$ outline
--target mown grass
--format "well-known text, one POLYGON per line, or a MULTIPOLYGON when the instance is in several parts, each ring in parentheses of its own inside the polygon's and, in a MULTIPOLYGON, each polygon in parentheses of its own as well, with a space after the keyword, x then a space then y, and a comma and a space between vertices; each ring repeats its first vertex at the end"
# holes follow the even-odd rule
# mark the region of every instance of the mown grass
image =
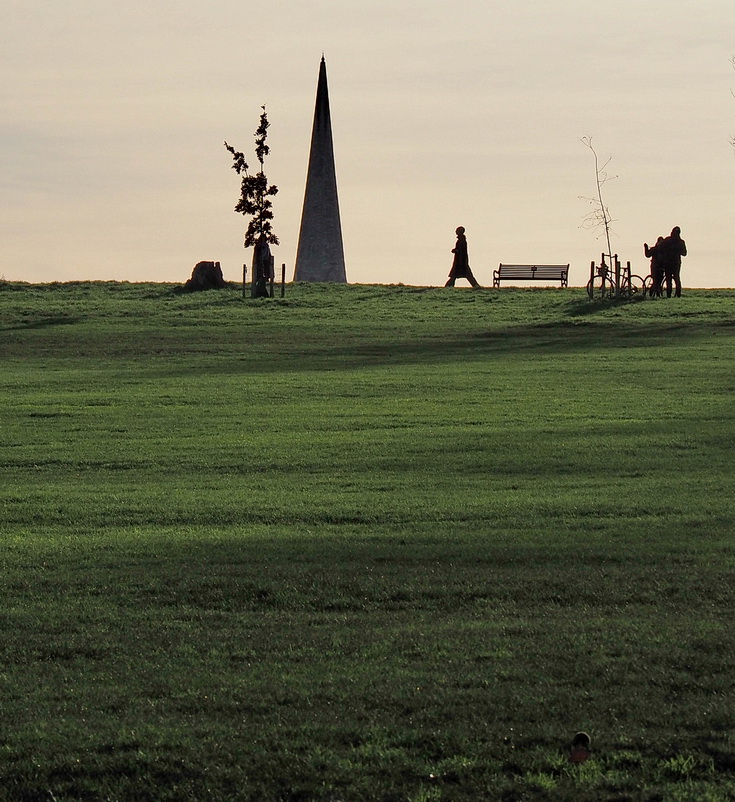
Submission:
POLYGON ((735 291, 691 291, 681 299, 589 303, 582 290, 453 291, 403 287, 294 285, 285 299, 244 301, 237 289, 190 295, 162 285, 93 284, 33 285, 0 283, 1 424, 2 726, 0 734, 0 796, 21 800, 335 800, 608 799, 725 800, 735 797, 732 676, 735 662, 733 526, 735 291), (567 761, 567 745, 578 728, 592 733, 593 757, 581 766, 567 761))

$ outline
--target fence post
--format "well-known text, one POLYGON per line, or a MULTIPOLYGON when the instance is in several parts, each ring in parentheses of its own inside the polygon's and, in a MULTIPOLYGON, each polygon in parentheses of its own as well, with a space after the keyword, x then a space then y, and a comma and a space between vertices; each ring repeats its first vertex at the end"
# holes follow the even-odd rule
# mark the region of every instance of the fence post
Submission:
POLYGON ((285 263, 282 263, 281 276, 281 298, 285 297, 285 279, 286 267, 285 263))
POLYGON ((243 263, 243 272, 242 287, 242 291, 243 297, 246 297, 247 270, 247 265, 243 263))

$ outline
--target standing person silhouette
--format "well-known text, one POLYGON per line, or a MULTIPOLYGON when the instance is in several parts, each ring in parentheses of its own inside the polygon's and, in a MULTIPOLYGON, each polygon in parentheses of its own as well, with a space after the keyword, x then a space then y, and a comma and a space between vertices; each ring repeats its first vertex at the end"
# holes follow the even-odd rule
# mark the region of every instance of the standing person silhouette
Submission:
POLYGON ((681 257, 687 255, 687 250, 685 242, 680 236, 681 232, 681 228, 675 225, 669 237, 666 237, 660 247, 661 259, 663 268, 666 287, 666 293, 667 297, 671 297, 672 291, 672 280, 675 289, 674 293, 676 298, 681 296, 681 283, 680 279, 681 257))
POLYGON ((444 287, 454 287, 457 278, 465 278, 469 281, 473 288, 480 288, 479 284, 476 280, 471 270, 469 263, 467 241, 465 235, 465 229, 462 225, 456 229, 457 239, 455 247, 452 251, 454 257, 448 280, 444 287))
POLYGON ((659 236, 654 246, 649 247, 647 243, 644 243, 644 252, 646 257, 651 259, 651 267, 650 265, 652 283, 650 292, 651 296, 657 297, 661 297, 664 272, 662 261, 661 245, 664 241, 663 237, 659 236))

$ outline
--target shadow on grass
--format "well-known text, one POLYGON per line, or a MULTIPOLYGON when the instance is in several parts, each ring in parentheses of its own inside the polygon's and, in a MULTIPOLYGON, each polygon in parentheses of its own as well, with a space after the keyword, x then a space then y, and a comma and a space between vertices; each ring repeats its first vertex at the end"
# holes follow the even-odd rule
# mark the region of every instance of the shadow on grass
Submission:
POLYGON ((593 359, 603 352, 631 350, 631 358, 636 358, 636 351, 648 351, 691 343, 720 331, 728 334, 733 328, 722 323, 703 325, 666 322, 628 325, 619 321, 589 323, 582 321, 564 321, 556 323, 504 327, 466 334, 438 335, 429 337, 370 339, 331 345, 323 340, 292 342, 271 342, 256 354, 233 357, 231 352, 224 352, 207 364, 172 364, 154 367, 153 374, 164 376, 203 374, 216 375, 240 373, 259 374, 278 372, 303 373, 317 371, 332 371, 371 367, 429 365, 482 359, 493 360, 516 356, 550 358, 586 353, 593 359))
POLYGON ((78 316, 62 315, 53 315, 5 326, 0 326, 0 332, 21 331, 27 330, 42 329, 54 326, 75 324, 84 319, 78 316))
POLYGON ((597 298, 591 299, 584 297, 569 303, 568 308, 568 313, 570 317, 590 317, 602 313, 610 311, 612 309, 628 307, 646 301, 643 296, 635 296, 632 298, 597 298))
MULTIPOLYGON (((68 308, 56 312, 39 306, 5 321, 0 347, 16 358, 43 352, 44 356, 82 354, 87 361, 99 356, 141 370, 147 378, 179 376, 300 373, 408 366, 437 366, 523 357, 543 359, 573 355, 594 358, 627 349, 633 359, 641 352, 688 344, 734 328, 728 304, 695 303, 691 308, 647 299, 588 299, 585 293, 515 292, 451 293, 435 288, 353 286, 349 287, 294 287, 288 298, 262 299, 244 304, 236 285, 228 284, 228 291, 186 292, 182 285, 132 285, 111 283, 54 287, 54 292, 68 293, 79 301, 82 316, 73 316, 68 308), (66 327, 39 339, 12 337, 12 332, 48 331, 60 326, 66 327), (122 305, 109 301, 162 301, 148 311, 149 303, 122 305), (419 299, 404 306, 385 302, 397 298, 419 299), (94 296, 93 301, 79 300, 80 293, 94 296), (73 323, 85 323, 76 331, 73 323)), ((29 288, 28 292, 43 296, 51 290, 29 288)))

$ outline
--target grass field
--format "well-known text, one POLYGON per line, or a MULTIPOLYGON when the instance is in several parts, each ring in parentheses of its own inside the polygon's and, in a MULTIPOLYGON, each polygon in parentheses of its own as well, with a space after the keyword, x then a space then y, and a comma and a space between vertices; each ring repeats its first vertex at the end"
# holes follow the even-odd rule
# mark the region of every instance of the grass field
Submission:
POLYGON ((0 282, 1 431, 0 500, 1 663, 0 800, 58 802, 82 800, 332 800, 693 800, 735 800, 734 698, 735 506, 735 290, 694 290, 677 299, 589 302, 582 289, 443 290, 411 287, 292 285, 285 299, 245 300, 237 288, 185 295, 171 285, 99 283, 35 285, 0 282), (568 762, 568 746, 577 729, 592 735, 592 757, 581 765, 568 762))

